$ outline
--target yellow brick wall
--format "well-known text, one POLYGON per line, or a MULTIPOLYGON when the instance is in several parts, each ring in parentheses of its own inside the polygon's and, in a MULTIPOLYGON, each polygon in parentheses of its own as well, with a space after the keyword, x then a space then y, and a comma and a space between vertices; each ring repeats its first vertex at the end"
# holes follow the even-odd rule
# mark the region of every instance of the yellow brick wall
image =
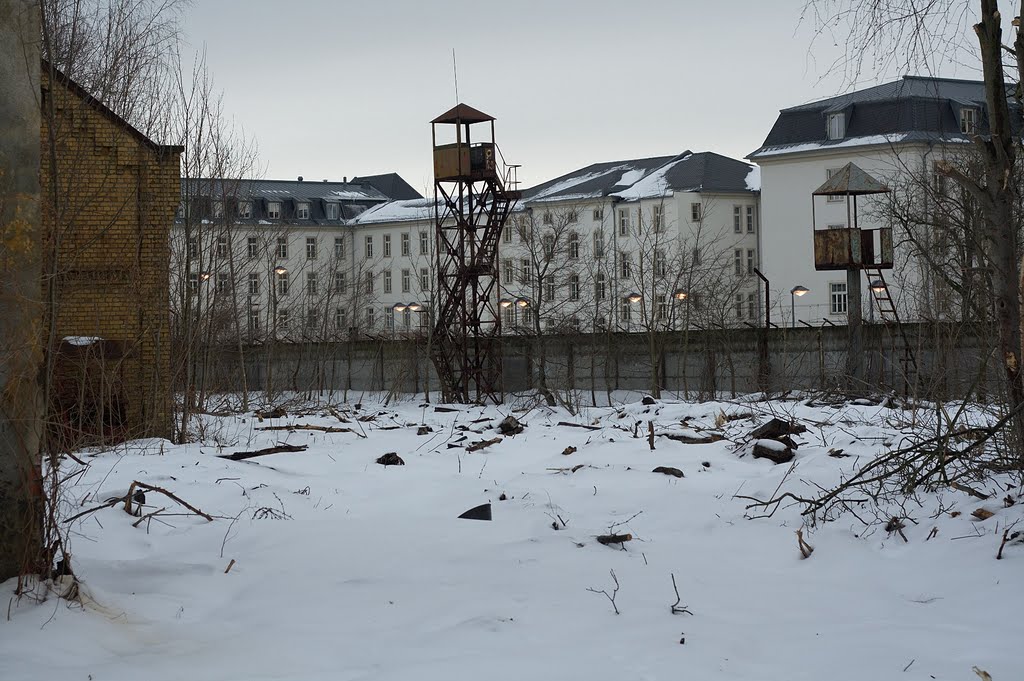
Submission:
POLYGON ((56 342, 67 336, 97 336, 122 343, 128 354, 121 362, 130 436, 171 436, 169 316, 169 231, 180 196, 178 150, 148 144, 129 128, 98 109, 60 79, 51 84, 43 68, 42 165, 43 217, 47 230, 47 324, 54 323, 56 342))

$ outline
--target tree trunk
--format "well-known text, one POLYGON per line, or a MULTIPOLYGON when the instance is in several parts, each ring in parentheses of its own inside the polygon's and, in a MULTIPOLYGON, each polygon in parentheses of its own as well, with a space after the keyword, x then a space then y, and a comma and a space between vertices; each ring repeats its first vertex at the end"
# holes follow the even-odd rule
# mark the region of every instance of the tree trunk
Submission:
POLYGON ((42 489, 39 453, 43 427, 44 405, 39 377, 42 360, 42 230, 40 216, 40 107, 39 7, 29 0, 0 0, 0 81, 7 85, 0 101, 0 189, 0 371, 0 581, 41 568, 42 489))

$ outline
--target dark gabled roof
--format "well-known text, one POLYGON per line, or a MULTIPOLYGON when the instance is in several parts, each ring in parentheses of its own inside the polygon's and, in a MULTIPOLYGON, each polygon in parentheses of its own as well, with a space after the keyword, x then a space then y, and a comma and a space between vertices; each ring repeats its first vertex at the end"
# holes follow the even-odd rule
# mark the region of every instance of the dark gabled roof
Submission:
POLYGON ((747 180, 756 166, 712 152, 693 153, 686 151, 678 155, 595 164, 562 176, 523 192, 524 202, 572 201, 612 196, 620 199, 631 200, 661 196, 674 192, 693 191, 724 193, 757 191, 747 180))
POLYGON ((825 183, 812 193, 816 196, 842 196, 886 193, 890 191, 888 187, 871 176, 858 166, 851 162, 844 166, 827 179, 825 183))
POLYGON ((960 111, 964 108, 978 109, 977 133, 987 135, 988 127, 985 87, 981 81, 975 81, 907 76, 899 80, 811 103, 782 109, 777 120, 760 148, 750 154, 749 158, 835 147, 904 143, 920 141, 967 141, 968 137, 960 131, 960 111), (827 116, 832 113, 845 113, 845 135, 841 140, 827 140, 827 116))
POLYGON ((367 184, 373 187, 392 200, 411 200, 424 198, 415 189, 396 173, 383 174, 353 178, 352 182, 367 184))
POLYGON ((432 124, 470 124, 497 120, 495 118, 463 103, 459 103, 454 107, 431 121, 432 124))
POLYGON ((147 147, 156 151, 161 154, 180 153, 185 149, 179 145, 165 145, 157 143, 136 128, 97 99, 82 86, 73 80, 45 59, 41 59, 41 70, 50 80, 60 83, 84 102, 119 127, 123 129, 147 147))
POLYGON ((282 210, 281 218, 291 224, 338 224, 338 219, 327 219, 327 203, 339 204, 339 219, 346 220, 354 218, 371 206, 389 201, 388 197, 369 184, 358 182, 328 182, 276 180, 206 178, 182 178, 181 187, 183 202, 207 204, 198 208, 201 214, 207 212, 210 201, 223 201, 228 204, 238 200, 249 200, 253 202, 251 221, 267 219, 267 202, 280 202, 282 210), (309 218, 300 220, 296 217, 296 202, 309 202, 309 218))

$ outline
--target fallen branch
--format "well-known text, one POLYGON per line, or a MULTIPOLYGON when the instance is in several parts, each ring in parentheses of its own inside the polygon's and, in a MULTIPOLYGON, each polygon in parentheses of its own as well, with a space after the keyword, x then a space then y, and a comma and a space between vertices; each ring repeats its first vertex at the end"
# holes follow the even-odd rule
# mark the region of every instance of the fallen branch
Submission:
POLYGON ((617 593, 619 590, 619 583, 614 570, 609 570, 614 583, 614 588, 610 595, 607 590, 599 590, 587 587, 588 592, 605 595, 613 606, 613 609, 616 615, 620 614, 616 604, 617 593))
POLYGON ((281 444, 271 447, 258 450, 237 452, 232 454, 222 455, 218 455, 218 458, 222 458, 237 461, 278 453, 288 453, 305 451, 309 445, 295 445, 281 444))
POLYGON ((678 441, 687 444, 708 444, 721 441, 726 437, 716 433, 712 433, 708 435, 695 437, 687 435, 675 433, 658 433, 657 436, 665 437, 671 440, 678 441))
POLYGON ((329 426, 323 426, 308 424, 292 424, 288 425, 264 426, 255 428, 255 430, 266 431, 286 431, 305 430, 322 432, 327 433, 350 433, 355 432, 349 428, 329 426))
POLYGON ((494 444, 500 443, 503 439, 499 437, 494 439, 480 441, 472 444, 466 447, 466 452, 473 452, 481 450, 494 444))
POLYGON ((580 428, 593 431, 601 430, 603 428, 600 426, 595 426, 575 423, 567 422, 562 421, 555 424, 558 426, 580 428))
POLYGON ((676 597, 676 601, 670 607, 670 611, 672 615, 683 614, 694 614, 685 606, 680 606, 681 598, 678 591, 675 578, 674 573, 670 573, 673 587, 676 597))
POLYGON ((125 511, 131 515, 133 512, 131 506, 135 489, 137 488, 153 492, 161 493, 186 508, 193 513, 202 517, 211 522, 213 521, 212 516, 191 505, 166 489, 137 481, 133 481, 125 498, 125 511))
POLYGON ((803 559, 809 558, 815 549, 803 539, 802 529, 798 529, 796 533, 799 548, 803 559))
POLYGON ((597 541, 603 545, 621 545, 625 542, 631 541, 633 538, 632 534, 616 534, 600 535, 596 537, 597 541))

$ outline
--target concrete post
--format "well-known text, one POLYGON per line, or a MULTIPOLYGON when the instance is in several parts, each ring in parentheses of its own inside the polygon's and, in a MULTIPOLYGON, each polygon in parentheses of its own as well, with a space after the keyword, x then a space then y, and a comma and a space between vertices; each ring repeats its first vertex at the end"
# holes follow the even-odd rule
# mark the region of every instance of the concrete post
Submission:
POLYGON ((33 0, 0 0, 0 82, 6 84, 0 101, 0 143, 0 582, 37 567, 41 543, 41 501, 39 449, 42 434, 43 402, 39 374, 41 364, 42 280, 40 201, 40 8, 33 0))
POLYGON ((848 388, 854 391, 864 390, 863 361, 864 349, 863 338, 862 311, 861 273, 859 269, 849 268, 847 272, 848 339, 847 372, 847 380, 848 388))

